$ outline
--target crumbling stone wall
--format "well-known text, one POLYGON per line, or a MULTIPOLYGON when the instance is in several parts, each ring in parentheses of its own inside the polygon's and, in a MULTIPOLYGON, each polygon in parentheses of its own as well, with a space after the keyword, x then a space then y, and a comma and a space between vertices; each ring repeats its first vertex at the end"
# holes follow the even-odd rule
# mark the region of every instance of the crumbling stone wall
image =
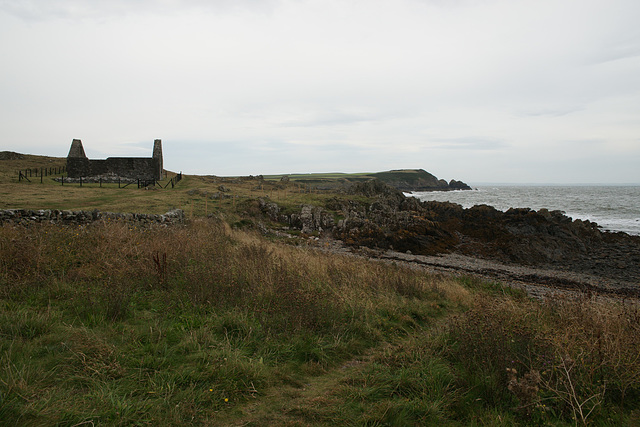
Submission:
POLYGON ((184 214, 182 210, 176 209, 170 211, 162 215, 151 214, 129 213, 102 212, 97 210, 91 211, 47 210, 8 209, 10 210, 0 210, 0 224, 11 223, 25 225, 36 223, 77 224, 75 225, 87 224, 96 221, 122 221, 144 225, 147 224, 176 224, 184 222, 184 214))
POLYGON ((163 166, 162 149, 161 140, 158 139, 154 141, 153 157, 148 158, 126 157, 110 157, 106 159, 88 159, 84 151, 81 140, 74 138, 67 159, 67 169, 68 177, 73 178, 102 177, 107 177, 112 178, 116 177, 135 180, 158 180, 162 178, 163 166))

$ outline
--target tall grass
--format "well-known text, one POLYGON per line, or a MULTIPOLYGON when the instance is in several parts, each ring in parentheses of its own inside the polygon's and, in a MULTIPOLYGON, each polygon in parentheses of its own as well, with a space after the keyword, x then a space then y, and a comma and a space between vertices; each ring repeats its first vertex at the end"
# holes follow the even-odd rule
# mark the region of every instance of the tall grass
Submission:
POLYGON ((532 301, 521 293, 478 281, 446 279, 393 265, 317 252, 305 247, 270 242, 255 234, 235 230, 219 220, 201 219, 184 226, 140 228, 122 223, 101 222, 85 226, 0 226, 0 420, 9 425, 157 424, 224 424, 235 418, 239 423, 305 425, 428 425, 631 424, 638 421, 640 394, 640 316, 637 305, 596 299, 532 301), (313 390, 314 377, 323 386, 305 399, 271 401, 269 390, 288 387, 313 390), (263 402, 267 406, 250 418, 243 409, 251 402, 263 402))
POLYGON ((126 224, 104 222, 81 227, 41 225, 27 228, 4 226, 0 232, 0 418, 16 424, 77 424, 91 420, 109 423, 150 422, 203 422, 217 412, 256 396, 269 387, 299 376, 322 372, 386 340, 410 333, 444 313, 447 307, 457 304, 446 299, 448 287, 431 277, 390 266, 316 253, 304 248, 268 243, 256 235, 235 231, 222 222, 201 219, 185 227, 156 227, 140 229, 126 224))
POLYGON ((471 308, 451 322, 443 349, 449 360, 457 364, 464 373, 463 386, 471 391, 482 405, 512 408, 525 420, 543 422, 556 419, 585 424, 593 419, 599 422, 622 422, 621 415, 629 410, 636 418, 640 400, 640 312, 637 303, 604 301, 589 295, 576 299, 555 297, 540 303, 529 300, 486 296, 477 299, 471 308))

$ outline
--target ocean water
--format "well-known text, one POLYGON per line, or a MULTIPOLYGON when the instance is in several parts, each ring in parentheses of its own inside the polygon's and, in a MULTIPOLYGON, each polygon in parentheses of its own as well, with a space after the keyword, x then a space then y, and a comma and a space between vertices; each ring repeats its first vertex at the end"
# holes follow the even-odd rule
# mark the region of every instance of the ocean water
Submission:
POLYGON ((514 185, 485 185, 476 187, 470 191, 432 192, 415 192, 411 195, 423 201, 433 200, 438 201, 447 201, 459 204, 466 208, 481 204, 490 205, 503 212, 511 208, 530 208, 536 210, 543 208, 562 211, 568 216, 574 219, 580 219, 595 222, 605 230, 620 231, 640 236, 640 186, 579 186, 558 186, 554 185, 536 186, 514 185))

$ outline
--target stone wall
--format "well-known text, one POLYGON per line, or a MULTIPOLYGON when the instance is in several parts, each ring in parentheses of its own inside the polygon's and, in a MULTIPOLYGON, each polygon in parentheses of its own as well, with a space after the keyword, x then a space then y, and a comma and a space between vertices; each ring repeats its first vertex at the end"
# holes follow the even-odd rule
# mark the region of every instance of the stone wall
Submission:
POLYGON ((91 211, 47 210, 38 210, 10 209, 8 210, 0 210, 0 224, 17 224, 26 225, 38 223, 71 224, 79 225, 84 224, 88 224, 97 221, 121 221, 143 225, 148 224, 178 224, 184 222, 184 212, 178 208, 161 215, 153 214, 127 213, 101 212, 97 210, 91 211))
POLYGON ((160 179, 158 174, 156 174, 155 161, 151 158, 116 158, 112 157, 107 159, 67 158, 67 168, 69 177, 73 178, 107 176, 117 176, 126 179, 134 179, 147 180, 160 179))
POLYGON ((89 159, 85 154, 81 141, 74 138, 67 159, 67 172, 69 178, 108 177, 117 177, 134 180, 158 180, 162 178, 163 164, 162 149, 161 140, 154 140, 153 156, 148 158, 130 157, 110 157, 106 159, 89 159))

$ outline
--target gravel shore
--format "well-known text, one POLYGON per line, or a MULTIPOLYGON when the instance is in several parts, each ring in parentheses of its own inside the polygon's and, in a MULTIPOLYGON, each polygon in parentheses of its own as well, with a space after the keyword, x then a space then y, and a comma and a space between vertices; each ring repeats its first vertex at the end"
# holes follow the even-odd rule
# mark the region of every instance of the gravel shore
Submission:
POLYGON ((590 294, 608 297, 640 299, 640 284, 620 279, 615 279, 553 267, 536 267, 502 263, 495 261, 456 254, 445 254, 433 256, 416 255, 394 251, 378 251, 363 247, 353 248, 345 246, 342 241, 329 238, 323 238, 316 241, 313 246, 321 250, 338 254, 361 257, 404 265, 410 268, 418 268, 431 273, 447 275, 475 277, 499 282, 506 285, 525 290, 531 297, 542 298, 554 295, 581 295, 590 294))

